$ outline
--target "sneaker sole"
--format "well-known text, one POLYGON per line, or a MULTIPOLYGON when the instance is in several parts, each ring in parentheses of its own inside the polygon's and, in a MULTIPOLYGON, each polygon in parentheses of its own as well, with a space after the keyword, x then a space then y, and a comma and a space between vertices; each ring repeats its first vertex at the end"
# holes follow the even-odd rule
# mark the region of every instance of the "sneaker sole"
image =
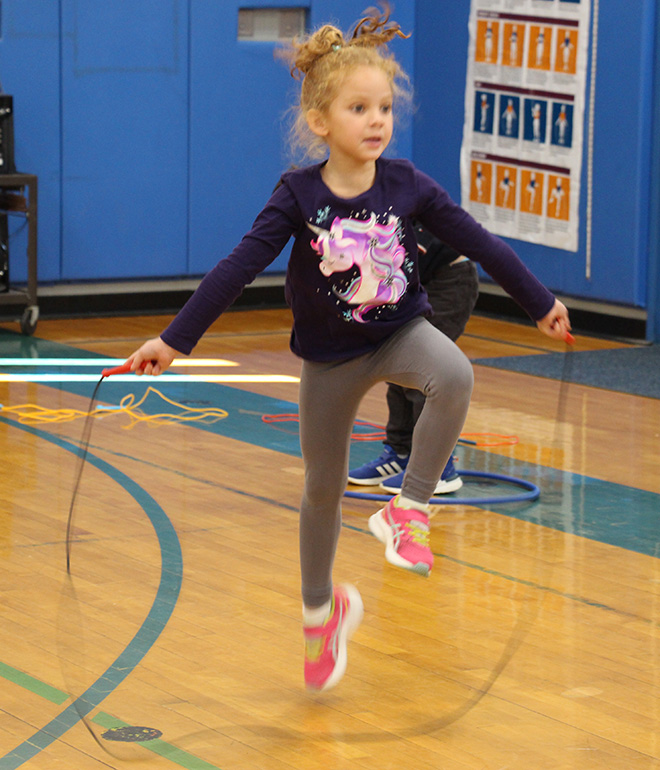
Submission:
POLYGON ((346 671, 347 663, 347 647, 348 641, 358 628, 363 618, 364 612, 363 603, 360 594, 356 588, 348 583, 341 586, 348 598, 348 612, 339 635, 339 648, 337 660, 333 671, 321 688, 307 688, 318 692, 327 690, 335 686, 341 679, 346 671))
POLYGON ((455 478, 448 480, 439 482, 434 491, 434 495, 440 495, 454 492, 462 488, 463 484, 461 477, 457 475, 455 478))
MULTIPOLYGON (((455 478, 447 481, 440 481, 437 485, 433 493, 434 496, 446 494, 457 491, 464 485, 460 475, 455 478)), ((401 492, 401 487, 389 487, 385 484, 381 483, 380 485, 383 490, 389 493, 398 494, 401 492)))
POLYGON ((362 479, 348 478, 348 483, 356 485, 361 485, 376 486, 398 474, 393 474, 390 476, 380 476, 377 478, 366 479, 362 479))
POLYGON ((385 555, 387 561, 391 564, 423 576, 428 577, 431 570, 427 564, 419 562, 415 564, 402 558, 395 549, 391 529, 385 522, 382 515, 384 508, 369 517, 368 523, 369 529, 376 538, 386 546, 385 555))

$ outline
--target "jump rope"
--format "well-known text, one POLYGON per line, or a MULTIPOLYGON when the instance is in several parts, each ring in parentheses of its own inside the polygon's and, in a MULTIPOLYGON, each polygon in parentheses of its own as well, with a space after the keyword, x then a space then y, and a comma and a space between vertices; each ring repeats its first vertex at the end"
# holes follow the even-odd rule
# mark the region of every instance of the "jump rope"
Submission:
POLYGON ((79 445, 80 449, 74 476, 74 484, 67 518, 65 544, 66 552, 66 577, 62 589, 58 628, 59 661, 66 689, 79 720, 102 751, 116 759, 127 760, 138 758, 132 754, 126 755, 122 752, 112 750, 104 743, 92 724, 87 707, 81 700, 84 696, 75 694, 82 687, 73 682, 74 676, 71 671, 79 664, 78 655, 85 659, 84 644, 84 623, 79 609, 80 605, 73 580, 71 559, 72 553, 74 516, 79 487, 86 462, 94 418, 97 395, 102 382, 108 376, 129 371, 130 367, 124 366, 104 370, 93 391, 87 412, 79 445), (69 628, 73 629, 73 649, 64 647, 70 635, 69 628), (65 664, 72 657, 76 658, 69 669, 65 664), (67 620, 66 627, 62 628, 61 619, 67 620))
MULTIPOLYGON (((530 602, 521 601, 521 608, 514 626, 502 652, 484 683, 460 706, 450 713, 415 728, 409 732, 410 737, 433 733, 446 728, 464 717, 477 706, 482 699, 489 693, 520 647, 534 624, 540 611, 541 600, 530 602)), ((558 389, 557 404, 554 420, 554 433, 551 443, 554 450, 559 449, 562 442, 563 427, 565 423, 569 383, 572 376, 573 356, 572 347, 575 342, 574 336, 567 332, 564 338, 567 347, 563 354, 562 371, 558 389)), ((544 572, 538 585, 548 585, 552 575, 554 560, 546 558, 544 572)), ((557 497, 561 497, 560 490, 557 497)))
POLYGON ((74 484, 67 519, 65 545, 66 543, 66 569, 67 575, 71 580, 71 563, 72 531, 75 507, 83 471, 86 463, 95 412, 94 407, 96 403, 98 391, 104 379, 113 375, 130 372, 130 365, 125 364, 113 368, 103 369, 99 380, 95 386, 86 415, 80 442, 80 451, 74 477, 74 484))
MULTIPOLYGON (((519 648, 535 621, 540 609, 540 601, 534 602, 522 602, 522 607, 505 647, 485 682, 460 706, 452 712, 399 734, 414 736, 434 733, 447 727, 465 716, 488 694, 519 648)), ((101 376, 93 391, 87 412, 76 412, 71 410, 57 418, 47 409, 42 415, 37 412, 23 414, 24 419, 41 419, 51 422, 74 418, 81 415, 85 417, 66 526, 66 582, 68 591, 77 609, 78 603, 72 577, 72 547, 76 502, 85 465, 95 416, 107 411, 94 409, 98 392, 103 380, 116 374, 130 373, 130 365, 124 365, 102 370, 101 376)), ((141 758, 142 754, 126 746, 121 752, 109 749, 107 741, 117 741, 110 729, 101 736, 107 740, 102 741, 70 685, 70 678, 62 668, 66 686, 80 720, 96 743, 105 753, 117 759, 128 761, 141 758)), ((575 340, 568 332, 564 339, 568 347, 564 355, 554 425, 553 445, 558 446, 560 426, 564 423, 567 399, 567 392, 572 370, 572 356, 569 351, 575 340)), ((222 409, 193 409, 176 403, 158 393, 166 402, 198 414, 183 419, 220 418, 228 414, 222 409)), ((495 437, 497 443, 515 443, 516 437, 493 434, 466 434, 465 442, 478 444, 466 435, 495 437)), ((120 402, 120 409, 129 412, 144 402, 146 396, 136 403, 132 394, 120 402)), ((179 418, 170 414, 147 416, 147 420, 172 421, 179 418)), ((278 422, 293 419, 295 415, 265 416, 264 421, 278 422)), ((149 734, 150 728, 131 728, 134 741, 145 740, 139 737, 140 730, 149 734)), ((80 617, 75 624, 82 633, 83 624, 80 617)), ((146 739, 160 736, 159 731, 153 731, 146 739)), ((552 560, 546 560, 548 569, 552 569, 552 560)), ((375 736, 371 734, 361 738, 373 740, 375 736)), ((548 583, 549 574, 541 582, 548 583)), ((366 426, 377 427, 367 423, 361 423, 366 426)), ((354 736, 358 741, 361 736, 354 736)), ((141 416, 136 419, 146 419, 141 416)))
POLYGON ((107 729, 99 735, 88 715, 91 710, 90 704, 85 702, 84 697, 75 693, 84 687, 74 681, 78 669, 84 661, 84 624, 74 584, 72 570, 72 553, 76 505, 82 477, 87 459, 92 430, 95 418, 120 413, 127 414, 131 420, 128 428, 139 422, 146 422, 152 426, 181 421, 203 421, 207 424, 226 417, 228 413, 224 410, 212 407, 197 408, 184 405, 170 399, 150 385, 142 398, 136 401, 132 393, 122 399, 118 407, 95 407, 99 390, 103 380, 114 375, 128 373, 132 370, 129 364, 119 366, 102 370, 101 377, 94 388, 87 411, 67 410, 41 410, 28 404, 13 408, 23 422, 43 421, 48 422, 61 422, 84 416, 85 420, 80 440, 72 494, 67 518, 65 543, 66 553, 66 575, 62 590, 58 626, 59 660, 65 687, 78 717, 98 746, 107 754, 118 760, 131 761, 145 758, 138 743, 160 738, 161 732, 152 728, 135 726, 107 729), (161 413, 148 415, 138 409, 152 392, 168 403, 180 409, 181 414, 161 413))

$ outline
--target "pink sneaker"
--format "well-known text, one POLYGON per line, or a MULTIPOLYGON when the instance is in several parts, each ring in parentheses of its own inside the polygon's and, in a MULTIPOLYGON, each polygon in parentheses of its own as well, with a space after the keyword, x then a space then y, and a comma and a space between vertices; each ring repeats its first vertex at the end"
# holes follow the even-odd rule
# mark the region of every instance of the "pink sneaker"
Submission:
POLYGON ((386 506, 369 518, 369 529, 378 539, 386 545, 386 560, 392 564, 425 576, 430 574, 433 563, 433 556, 429 546, 429 518, 424 512, 414 509, 406 509, 395 507, 398 496, 389 500, 386 506))
POLYGON ((308 689, 319 690, 328 689, 336 685, 345 673, 347 661, 347 642, 359 625, 363 616, 363 604, 359 593, 351 584, 334 587, 331 613, 327 621, 320 627, 303 626, 305 641, 305 665, 304 670, 305 682, 308 689))

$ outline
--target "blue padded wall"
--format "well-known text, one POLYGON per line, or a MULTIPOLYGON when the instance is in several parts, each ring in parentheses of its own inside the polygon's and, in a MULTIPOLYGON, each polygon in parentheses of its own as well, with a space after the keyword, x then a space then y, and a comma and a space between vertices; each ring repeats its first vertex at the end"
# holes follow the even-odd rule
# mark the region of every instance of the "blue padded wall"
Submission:
MULTIPOLYGON (((291 163, 287 137, 291 107, 296 103, 299 83, 291 77, 285 63, 275 60, 276 43, 237 41, 238 8, 245 5, 253 8, 285 5, 271 0, 252 0, 249 4, 235 0, 196 0, 191 4, 190 109, 190 258, 188 269, 192 275, 205 272, 238 243, 271 193, 281 174, 291 163)), ((346 1, 317 0, 309 4, 308 18, 312 28, 331 20, 345 30, 356 21, 356 3, 346 1)), ((409 126, 402 131, 397 144, 397 150, 411 156, 411 131, 409 126)), ((405 65, 411 67, 413 59, 413 43, 402 41, 397 46, 405 65)), ((269 267, 268 272, 285 271, 288 249, 269 267)), ((396 17, 405 28, 412 29, 414 14, 411 9, 396 17)))
MULTIPOLYGON (((7 91, 15 95, 17 158, 23 170, 38 174, 40 181, 39 275, 41 282, 189 276, 200 276, 232 248, 248 228, 289 162, 286 146, 286 112, 295 101, 298 86, 282 63, 274 61, 275 43, 248 43, 237 40, 238 7, 274 7, 284 5, 276 0, 222 0, 136 0, 130 3, 109 3, 105 0, 2 0, 3 32, 0 42, 0 73, 7 91)), ((359 6, 349 0, 304 2, 312 27, 329 20, 347 29, 356 19, 359 6)), ((412 75, 413 43, 394 44, 405 66, 412 75)), ((411 129, 407 126, 398 137, 397 152, 411 156, 411 129)), ((407 30, 414 26, 413 3, 396 16, 407 30)), ((11 266, 14 281, 25 278, 24 265, 11 266)), ((269 268, 278 272, 286 268, 286 253, 269 268)))
POLYGON ((651 135, 652 155, 650 171, 651 177, 651 196, 650 209, 648 278, 649 288, 647 313, 648 311, 647 337, 655 341, 660 340, 660 135, 658 131, 660 124, 660 61, 660 32, 655 24, 655 54, 653 70, 656 74, 653 85, 654 91, 654 108, 651 126, 651 135))
MULTIPOLYGON (((18 172, 38 173, 40 205, 39 216, 39 270, 41 279, 49 281, 58 280, 61 276, 60 158, 59 15, 58 3, 47 0, 22 0, 15 2, 4 1, 1 5, 0 76, 4 91, 14 96, 15 159, 18 172)), ((10 277, 13 282, 25 281, 27 276, 26 253, 26 230, 23 222, 12 221, 12 228, 15 232, 10 241, 10 277)))
POLYGON ((62 279, 94 279, 186 274, 187 230, 188 112, 188 3, 183 0, 134 0, 118 3, 101 0, 62 0, 62 279))
MULTIPOLYGON (((284 65, 273 60, 275 44, 237 41, 237 9, 289 5, 276 0, 134 0, 130 4, 91 0, 1 0, 0 78, 15 102, 16 159, 21 170, 36 173, 40 181, 39 275, 42 282, 161 277, 200 276, 235 245, 257 214, 288 162, 284 114, 296 98, 297 86, 284 65)), ((560 293, 643 308, 657 303, 658 265, 649 263, 652 199, 650 185, 654 106, 655 0, 628 0, 623 14, 617 0, 600 0, 595 132, 592 278, 586 279, 586 193, 582 196, 579 252, 573 253, 512 240, 512 244, 542 281, 560 293)), ((470 0, 397 2, 394 15, 413 39, 393 43, 395 53, 415 82, 417 110, 410 125, 399 132, 395 153, 412 159, 460 199, 459 158, 462 135, 470 0)), ((366 5, 351 0, 305 0, 311 27, 331 20, 346 29, 366 5)), ((25 265, 12 256, 11 273, 14 282, 25 278, 25 265)), ((12 254, 19 254, 25 229, 12 234, 12 254)), ((271 266, 271 271, 285 270, 286 253, 271 266)))
MULTIPOLYGON (((237 22, 239 2, 234 0, 219 3, 214 0, 199 0, 191 5, 190 108, 190 256, 188 269, 191 274, 204 273, 236 245, 268 198, 286 165, 282 145, 280 119, 284 111, 290 78, 285 67, 274 62, 275 43, 237 41, 237 22)), ((255 7, 263 3, 250 3, 255 7)))

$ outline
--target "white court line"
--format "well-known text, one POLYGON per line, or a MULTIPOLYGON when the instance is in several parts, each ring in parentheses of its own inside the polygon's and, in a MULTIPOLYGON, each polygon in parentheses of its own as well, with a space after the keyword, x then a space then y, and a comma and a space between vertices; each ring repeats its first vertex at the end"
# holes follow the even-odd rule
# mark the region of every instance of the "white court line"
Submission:
MULTIPOLYGON (((144 375, 138 377, 133 374, 112 375, 106 380, 114 382, 131 382, 135 384, 140 380, 150 382, 176 382, 180 383, 193 382, 240 383, 298 383, 301 379, 292 376, 275 374, 265 375, 235 374, 165 374, 156 376, 144 375)), ((100 374, 71 374, 63 373, 41 374, 12 374, 0 373, 0 382, 97 382, 100 378, 100 374)))
MULTIPOLYGON (((21 366, 25 367, 52 366, 87 367, 104 367, 122 365, 126 359, 106 358, 0 358, 0 367, 21 366)), ((222 359, 175 359, 170 366, 175 367, 229 367, 238 366, 238 362, 222 359)))

